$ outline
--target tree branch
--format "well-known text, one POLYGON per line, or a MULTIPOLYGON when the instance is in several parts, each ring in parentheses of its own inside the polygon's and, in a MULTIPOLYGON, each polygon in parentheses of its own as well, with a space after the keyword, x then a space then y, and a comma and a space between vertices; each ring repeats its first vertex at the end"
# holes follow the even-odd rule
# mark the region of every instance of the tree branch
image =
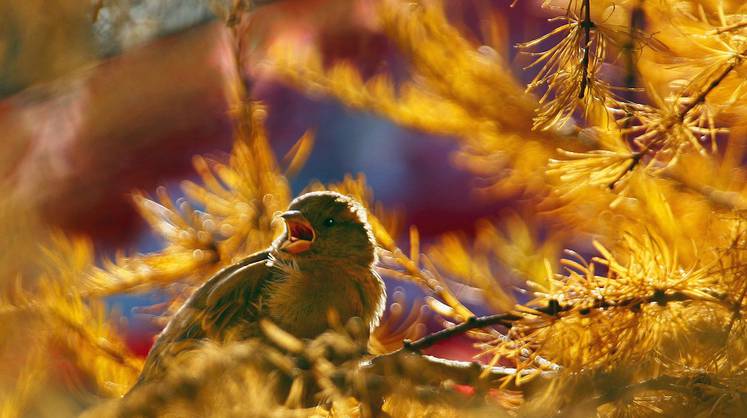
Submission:
POLYGON ((584 19, 581 23, 584 33, 583 57, 581 62, 582 68, 582 73, 580 89, 578 97, 580 100, 584 97, 589 81, 588 70, 590 58, 589 60, 591 41, 591 30, 594 26, 594 24, 590 18, 590 0, 583 0, 582 9, 584 15, 584 19))
MULTIPOLYGON (((740 65, 745 55, 747 55, 747 48, 734 56, 732 60, 722 70, 715 79, 712 80, 707 87, 698 94, 692 101, 688 102, 682 110, 678 114, 678 120, 681 124, 689 112, 698 105, 704 103, 708 95, 739 65, 740 65)), ((671 127, 671 123, 667 128, 671 127)))
MULTIPOLYGON (((414 352, 419 352, 434 345, 439 342, 475 329, 487 327, 493 325, 500 325, 510 328, 518 321, 525 319, 525 315, 548 316, 560 317, 560 314, 576 309, 579 305, 571 304, 561 305, 557 300, 551 299, 546 306, 528 308, 532 311, 521 314, 506 313, 477 317, 472 317, 461 323, 425 336, 415 341, 405 340, 403 350, 414 352)), ((727 306, 734 305, 729 301, 712 296, 714 299, 700 299, 680 291, 667 293, 666 289, 656 289, 651 295, 629 298, 617 301, 608 301, 603 298, 594 300, 591 306, 579 309, 580 315, 587 315, 593 309, 603 309, 620 308, 638 311, 642 305, 653 303, 663 306, 671 302, 701 301, 718 303, 727 306)))
POLYGON ((514 368, 497 366, 489 366, 476 362, 471 362, 452 360, 414 353, 402 349, 394 352, 376 357, 360 365, 363 371, 377 375, 390 375, 393 369, 399 375, 405 377, 414 382, 422 384, 439 385, 448 379, 456 384, 468 385, 473 386, 503 384, 505 388, 515 390, 524 389, 528 382, 520 387, 516 385, 514 377, 536 375, 544 379, 548 379, 557 375, 557 370, 524 369, 518 370, 514 368))
POLYGON ((716 35, 724 33, 733 31, 737 31, 743 28, 747 27, 747 21, 742 21, 736 23, 718 28, 712 31, 708 33, 716 35))
POLYGON ((623 46, 623 51, 625 55, 625 85, 629 90, 636 86, 637 72, 635 56, 636 44, 636 34, 642 24, 644 17, 643 10, 640 3, 636 3, 633 8, 630 14, 628 37, 627 41, 623 46))
POLYGON ((702 196, 712 204, 726 209, 739 211, 747 209, 747 200, 738 192, 721 190, 705 185, 699 183, 695 183, 674 172, 666 171, 661 174, 663 178, 667 179, 675 183, 676 187, 696 193, 702 196))
POLYGON ((653 151, 656 143, 662 140, 661 133, 665 132, 672 128, 676 123, 683 124, 688 114, 697 106, 704 103, 708 95, 736 68, 742 63, 744 58, 747 54, 747 48, 734 56, 732 60, 728 63, 708 85, 705 89, 701 90, 697 95, 686 103, 682 109, 676 111, 674 118, 667 119, 660 127, 654 128, 660 135, 656 136, 640 150, 632 154, 631 161, 624 171, 612 182, 607 186, 611 189, 629 172, 636 168, 642 160, 644 156, 653 151))
POLYGON ((430 347, 440 341, 447 340, 453 336, 463 334, 473 329, 482 328, 493 325, 501 325, 510 328, 513 322, 522 318, 521 316, 509 313, 502 313, 493 315, 478 317, 470 317, 465 321, 449 328, 446 328, 423 337, 415 341, 404 340, 404 349, 414 352, 418 352, 422 350, 430 347))

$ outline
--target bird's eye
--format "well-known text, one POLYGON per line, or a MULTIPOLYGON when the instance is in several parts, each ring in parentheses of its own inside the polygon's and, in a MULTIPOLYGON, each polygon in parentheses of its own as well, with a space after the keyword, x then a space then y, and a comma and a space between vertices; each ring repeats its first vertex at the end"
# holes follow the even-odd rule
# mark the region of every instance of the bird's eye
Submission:
POLYGON ((333 226, 335 222, 333 218, 328 218, 323 221, 323 225, 327 227, 333 226))

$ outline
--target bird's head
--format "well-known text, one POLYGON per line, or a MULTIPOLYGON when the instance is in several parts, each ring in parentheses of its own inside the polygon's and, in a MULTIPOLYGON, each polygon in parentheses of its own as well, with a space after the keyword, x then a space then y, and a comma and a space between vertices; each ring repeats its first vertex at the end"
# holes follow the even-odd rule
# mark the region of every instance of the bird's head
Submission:
POLYGON ((366 265, 373 263, 375 259, 375 240, 367 219, 365 209, 355 200, 347 196, 331 191, 305 193, 292 201, 287 211, 280 214, 286 225, 286 232, 276 240, 275 247, 292 257, 344 259, 366 265))

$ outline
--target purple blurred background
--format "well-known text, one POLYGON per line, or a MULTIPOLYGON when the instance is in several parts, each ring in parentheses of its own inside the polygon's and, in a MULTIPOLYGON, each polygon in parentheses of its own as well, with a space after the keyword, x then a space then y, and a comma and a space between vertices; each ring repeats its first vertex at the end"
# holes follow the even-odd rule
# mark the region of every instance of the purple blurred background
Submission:
MULTIPOLYGON (((69 40, 65 35, 44 33, 46 23, 32 22, 42 35, 62 36, 60 51, 40 53, 37 60, 24 56, 37 40, 8 30, 20 52, 6 54, 0 74, 8 74, 0 84, 0 131, 2 160, 11 162, 0 167, 14 190, 38 203, 47 222, 70 233, 91 236, 101 257, 111 255, 117 250, 148 252, 162 245, 147 229, 131 205, 130 194, 134 189, 151 193, 161 184, 178 196, 178 180, 195 177, 190 160, 198 153, 224 159, 231 147, 231 130, 223 90, 226 62, 231 60, 224 24, 212 18, 208 8, 168 1, 128 12, 124 23, 115 24, 116 11, 104 9, 94 25, 73 8, 60 18, 72 27, 88 24, 90 32, 69 40), (74 42, 77 61, 59 64, 60 70, 49 74, 22 73, 24 66, 31 68, 64 58, 66 42, 74 42), (137 20, 158 22, 160 26, 139 28, 137 20)), ((512 202, 483 200, 473 192, 475 177, 454 167, 449 157, 455 142, 399 127, 372 114, 349 110, 333 100, 307 97, 247 67, 253 98, 264 101, 269 109, 268 128, 272 146, 278 156, 284 155, 306 129, 316 129, 316 142, 309 161, 291 183, 296 194, 312 180, 339 181, 347 173, 364 172, 379 201, 403 212, 405 225, 417 225, 426 243, 442 232, 460 230, 470 234, 477 218, 499 216, 512 202)), ((250 62, 260 61, 265 46, 281 36, 318 44, 328 63, 343 59, 353 61, 367 76, 383 70, 401 78, 406 75, 406 62, 375 26, 365 1, 329 0, 299 1, 288 0, 263 7, 255 15, 251 31, 250 62)), ((508 54, 517 62, 512 44, 534 38, 547 26, 533 2, 520 2, 512 9, 507 1, 474 1, 448 2, 449 14, 472 38, 479 41, 479 19, 487 9, 504 17, 508 54)), ((146 353, 156 328, 140 315, 133 315, 132 308, 159 301, 158 294, 113 297, 109 303, 129 317, 129 344, 140 354, 146 353)), ((6 21, 21 26, 28 17, 22 7, 6 6, 6 21)))

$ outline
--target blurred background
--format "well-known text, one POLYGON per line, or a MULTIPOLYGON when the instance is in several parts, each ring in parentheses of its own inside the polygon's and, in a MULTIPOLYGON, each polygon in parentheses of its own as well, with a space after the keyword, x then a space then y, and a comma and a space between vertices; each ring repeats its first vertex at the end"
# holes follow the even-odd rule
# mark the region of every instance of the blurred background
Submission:
MULTIPOLYGON (((232 129, 223 88, 233 61, 228 31, 220 15, 229 4, 192 0, 30 0, 20 1, 0 0, 0 175, 4 198, 36 215, 40 225, 92 238, 99 260, 121 250, 127 253, 153 251, 163 244, 151 234, 135 210, 131 199, 133 190, 152 195, 159 184, 179 196, 178 181, 195 177, 191 159, 198 154, 225 160, 231 147, 232 129)), ((268 135, 275 153, 281 158, 308 128, 316 131, 314 148, 304 168, 291 179, 295 195, 313 180, 338 181, 347 173, 364 173, 378 200, 402 213, 404 225, 417 225, 425 242, 448 230, 471 234, 476 218, 501 216, 511 210, 512 198, 483 200, 474 189, 481 181, 450 163, 455 143, 399 127, 372 114, 352 111, 332 100, 304 95, 278 82, 262 64, 267 47, 279 41, 320 47, 326 62, 352 61, 366 76, 385 71, 397 78, 404 70, 404 62, 378 27, 367 1, 332 0, 289 0, 268 2, 257 9, 243 28, 243 72, 252 97, 268 105, 268 135)), ((534 2, 519 2, 513 9, 507 1, 476 0, 447 2, 448 14, 464 33, 480 41, 481 18, 486 12, 503 17, 506 52, 518 71, 522 63, 511 47, 514 43, 536 37, 547 29, 545 17, 534 2)), ((108 306, 123 313, 129 347, 144 357, 158 328, 136 307, 159 302, 159 294, 110 297, 108 306)), ((13 247, 17 235, 3 234, 3 248, 13 247)), ((413 286, 407 286, 410 299, 420 294, 413 286)), ((33 233, 18 227, 17 236, 33 233)), ((390 291, 403 283, 389 282, 390 291)))

